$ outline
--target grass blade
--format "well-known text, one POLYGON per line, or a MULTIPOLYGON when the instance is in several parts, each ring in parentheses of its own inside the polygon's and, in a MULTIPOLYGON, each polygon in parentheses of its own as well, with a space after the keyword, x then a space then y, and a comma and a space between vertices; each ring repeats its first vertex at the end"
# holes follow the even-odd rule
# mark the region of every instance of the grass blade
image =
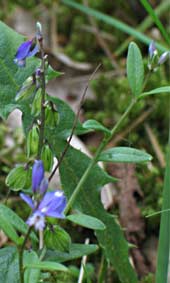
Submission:
MULTIPOLYGON (((124 23, 112 17, 100 12, 88 7, 82 5, 75 2, 71 0, 61 0, 61 2, 67 5, 79 10, 100 20, 122 31, 123 32, 128 34, 139 40, 147 45, 151 42, 152 39, 149 37, 140 32, 124 23)), ((161 44, 157 43, 156 45, 159 50, 162 51, 167 51, 168 49, 164 46, 161 44)))
POLYGON ((154 10, 148 1, 149 0, 140 0, 140 1, 144 7, 145 9, 152 18, 154 22, 157 26, 162 34, 162 35, 168 44, 170 43, 169 35, 168 34, 164 28, 164 27, 158 17, 154 10))
MULTIPOLYGON (((162 213, 161 217, 160 232, 159 236, 158 255, 157 265, 156 278, 156 283, 169 283, 168 277, 170 276, 168 268, 170 256, 170 211, 166 211, 168 212, 162 213)), ((170 144, 168 145, 167 160, 164 183, 163 196, 163 205, 162 210, 169 210, 170 208, 170 144)))

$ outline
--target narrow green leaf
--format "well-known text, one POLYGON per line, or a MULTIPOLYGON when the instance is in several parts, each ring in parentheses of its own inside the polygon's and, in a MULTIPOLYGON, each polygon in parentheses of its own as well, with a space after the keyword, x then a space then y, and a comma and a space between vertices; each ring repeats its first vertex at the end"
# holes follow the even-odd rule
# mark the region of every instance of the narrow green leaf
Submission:
POLYGON ((101 131, 107 134, 110 134, 110 130, 103 126, 102 124, 95 120, 91 119, 86 121, 83 123, 83 128, 91 130, 92 128, 92 130, 101 131))
POLYGON ((98 246, 93 244, 86 245, 84 244, 71 244, 70 247, 69 253, 57 251, 47 250, 45 257, 45 260, 47 260, 59 262, 65 262, 79 258, 83 257, 84 255, 88 255, 93 253, 97 251, 98 250, 98 246))
POLYGON ((101 153, 98 159, 100 161, 111 162, 115 162, 132 163, 140 163, 150 161, 152 158, 152 156, 145 152, 140 150, 128 147, 113 147, 115 148, 111 148, 101 153))
MULTIPOLYGON (((40 270, 36 268, 32 267, 33 268, 27 268, 24 273, 24 283, 37 283, 39 279, 40 275, 40 270)), ((35 252, 31 250, 32 251, 25 251, 24 254, 24 267, 29 266, 27 265, 31 265, 38 264, 36 263, 40 260, 39 259, 37 255, 36 252, 35 252)))
MULTIPOLYGON (((28 226, 15 212, 6 206, 2 204, 0 204, 0 213, 6 220, 7 221, 12 224, 13 227, 19 232, 26 234, 28 230, 28 226)), ((32 232, 30 236, 31 239, 35 241, 39 241, 38 240, 35 234, 32 232)))
POLYGON ((71 221, 77 224, 90 229, 99 230, 104 230, 106 228, 103 222, 100 220, 94 217, 87 215, 80 213, 82 214, 76 214, 67 216, 66 218, 71 221))
POLYGON ((131 42, 128 49, 127 62, 127 75, 130 87, 133 95, 136 96, 137 96, 141 93, 143 85, 144 73, 144 67, 142 57, 140 50, 137 45, 133 42, 131 42))
POLYGON ((4 232, 7 236, 8 237, 17 245, 19 242, 19 238, 15 230, 10 222, 8 222, 7 218, 5 218, 3 214, 0 211, 0 227, 4 232))
POLYGON ((161 87, 154 89, 150 91, 145 92, 140 95, 139 95, 138 99, 151 95, 155 94, 166 93, 170 93, 170 86, 164 86, 162 87, 161 87))
POLYGON ((14 247, 7 247, 0 249, 0 282, 3 283, 16 283, 20 282, 19 272, 18 255, 17 249, 14 247))
POLYGON ((63 75, 64 74, 55 70, 49 65, 47 71, 47 76, 46 74, 47 81, 49 81, 55 78, 59 77, 63 75))
POLYGON ((158 254, 157 264, 156 277, 156 283, 161 283, 166 282, 164 283, 169 283, 170 269, 169 271, 170 253, 170 202, 170 145, 168 145, 168 149, 166 161, 167 161, 164 181, 163 196, 163 202, 162 211, 167 210, 169 210, 168 211, 161 214, 161 220, 159 237, 158 254))
MULTIPOLYGON (((51 271, 59 271, 66 272, 68 271, 67 267, 66 267, 63 265, 59 263, 49 261, 45 261, 43 262, 31 263, 27 263, 25 264, 25 268, 33 269, 37 269, 51 271)), ((29 281, 27 282, 31 283, 33 282, 29 281)))
MULTIPOLYGON (((134 28, 120 21, 113 17, 107 15, 98 11, 83 5, 71 0, 61 0, 62 3, 69 6, 79 10, 85 13, 94 17, 99 20, 100 20, 117 29, 132 36, 137 39, 146 44, 147 44, 148 46, 152 39, 134 28)), ((166 47, 161 44, 156 44, 157 48, 162 51, 166 51, 167 49, 166 47)))

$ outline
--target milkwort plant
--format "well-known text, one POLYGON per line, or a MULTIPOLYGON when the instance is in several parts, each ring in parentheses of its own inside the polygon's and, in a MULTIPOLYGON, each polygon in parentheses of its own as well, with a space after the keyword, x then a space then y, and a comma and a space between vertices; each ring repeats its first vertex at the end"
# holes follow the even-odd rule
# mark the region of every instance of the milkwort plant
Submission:
MULTIPOLYGON (((68 105, 60 99, 49 96, 46 89, 48 81, 60 75, 49 65, 47 56, 44 52, 42 28, 40 23, 37 24, 35 37, 27 41, 4 24, 0 22, 0 31, 3 36, 0 40, 0 57, 5 69, 0 74, 2 83, 0 93, 1 102, 0 109, 0 115, 4 120, 17 107, 23 112, 22 121, 23 127, 26 138, 26 155, 27 161, 24 165, 20 164, 13 168, 5 180, 11 190, 20 191, 20 198, 32 209, 26 223, 12 210, 5 204, 0 204, 0 226, 13 244, 0 250, 0 270, 0 282, 24 283, 50 282, 51 274, 57 279, 58 273, 69 274, 68 261, 94 252, 98 249, 98 245, 72 243, 69 234, 60 226, 67 221, 71 221, 75 223, 94 230, 96 237, 106 259, 114 268, 118 275, 121 282, 126 283, 138 283, 137 276, 129 260, 129 246, 117 221, 113 216, 105 211, 100 201, 99 188, 110 182, 117 181, 97 165, 98 161, 111 162, 143 163, 151 160, 151 156, 145 152, 131 147, 116 147, 105 150, 106 146, 115 134, 138 101, 149 95, 165 92, 170 92, 170 86, 144 91, 144 67, 141 53, 137 45, 133 42, 129 44, 127 60, 127 78, 129 82, 131 93, 131 102, 111 131, 95 120, 88 120, 82 124, 78 120, 78 114, 75 115, 68 105), (71 147, 70 142, 73 133, 80 134, 90 131, 102 131, 103 139, 93 158, 88 157, 78 150, 71 147), (57 169, 59 169, 62 188, 50 188, 50 182, 57 169), (58 159, 58 165, 53 165, 54 157, 58 159), (45 171, 50 175, 47 179, 45 171), (37 53, 39 58, 35 57, 37 53)), ((155 43, 151 42, 149 49, 149 60, 148 67, 151 73, 157 69, 169 56, 169 52, 162 54, 159 58, 155 43)), ((104 269, 98 276, 98 282, 102 282, 104 269)), ((84 91, 81 104, 85 95, 84 91)))

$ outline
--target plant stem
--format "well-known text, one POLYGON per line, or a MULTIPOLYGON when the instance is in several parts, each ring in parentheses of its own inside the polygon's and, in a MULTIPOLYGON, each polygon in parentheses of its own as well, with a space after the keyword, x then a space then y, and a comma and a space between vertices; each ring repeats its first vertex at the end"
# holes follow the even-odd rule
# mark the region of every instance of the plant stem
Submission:
POLYGON ((45 60, 44 56, 45 56, 43 48, 43 44, 42 40, 38 43, 40 44, 41 58, 42 61, 41 66, 41 74, 40 78, 41 82, 41 115, 40 122, 41 120, 40 128, 39 141, 38 152, 37 159, 40 159, 41 155, 41 150, 43 145, 44 139, 44 135, 45 117, 45 105, 44 107, 45 101, 46 86, 45 79, 45 60))
POLYGON ((89 165, 81 178, 75 189, 68 202, 65 210, 65 214, 67 214, 71 208, 74 202, 82 187, 90 173, 92 168, 94 167, 98 160, 98 158, 100 154, 104 148, 112 138, 120 126, 123 121, 127 116, 135 104, 137 100, 135 99, 133 99, 129 106, 123 114, 120 119, 116 124, 111 131, 111 135, 108 135, 110 136, 104 138, 100 144, 96 152, 94 157, 89 164, 89 165))
POLYGON ((32 226, 30 226, 28 230, 26 236, 25 234, 25 238, 21 246, 19 248, 18 246, 19 258, 19 267, 20 279, 20 283, 24 283, 24 274, 23 259, 24 249, 27 241, 32 229, 32 226))

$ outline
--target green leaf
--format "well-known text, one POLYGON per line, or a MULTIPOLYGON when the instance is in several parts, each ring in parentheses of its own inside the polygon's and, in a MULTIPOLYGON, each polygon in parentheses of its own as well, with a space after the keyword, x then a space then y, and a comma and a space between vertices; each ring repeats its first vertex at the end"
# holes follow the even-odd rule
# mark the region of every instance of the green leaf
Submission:
POLYGON ((36 68, 39 63, 39 60, 35 58, 27 58, 26 68, 19 68, 14 62, 14 58, 17 50, 20 45, 24 40, 24 37, 20 35, 6 25, 0 21, 0 35, 1 33, 0 42, 0 102, 1 100, 0 107, 0 117, 6 119, 10 112, 16 108, 20 108, 22 110, 24 107, 23 102, 15 101, 15 97, 17 93, 26 79, 34 72, 36 68))
POLYGON ((15 190, 13 191, 18 191, 23 189, 28 182, 28 180, 30 176, 30 170, 23 167, 23 165, 20 165, 15 168, 12 169, 9 173, 6 179, 6 185, 10 187, 10 189, 15 190))
POLYGON ((0 213, 0 227, 4 232, 7 236, 9 238, 17 245, 19 242, 19 238, 15 230, 12 225, 7 219, 6 217, 5 219, 3 212, 2 214, 2 210, 0 213))
POLYGON ((60 262, 64 262, 72 260, 83 257, 84 255, 88 255, 97 251, 98 247, 97 245, 92 244, 88 245, 82 244, 71 244, 70 247, 69 253, 57 251, 47 250, 45 257, 45 260, 55 261, 60 262))
POLYGON ((102 125, 102 124, 95 120, 91 119, 86 121, 83 123, 83 128, 91 130, 92 128, 92 130, 101 131, 105 133, 110 135, 111 134, 109 129, 108 129, 102 125))
POLYGON ((57 225, 55 226, 54 226, 50 229, 46 229, 44 236, 44 240, 45 244, 48 249, 52 249, 64 252, 65 251, 69 251, 71 242, 71 239, 68 233, 63 229, 59 226, 57 225))
POLYGON ((26 268, 25 272, 24 273, 24 283, 37 283, 39 279, 40 275, 40 270, 36 268, 34 268, 34 264, 38 264, 36 263, 40 260, 39 259, 36 253, 36 252, 32 251, 24 251, 24 267, 28 267, 26 266, 32 265, 32 267, 30 268, 26 268))
POLYGON ((18 254, 17 249, 14 247, 8 247, 0 249, 0 282, 5 283, 16 283, 20 282, 19 273, 18 254))
POLYGON ((131 42, 128 49, 127 62, 127 75, 129 83, 132 93, 134 96, 138 96, 141 93, 143 85, 144 73, 144 67, 142 57, 140 50, 136 44, 137 43, 131 42))
MULTIPOLYGON (((28 230, 28 226, 15 212, 6 206, 2 204, 0 204, 0 213, 6 220, 7 221, 19 232, 25 234, 26 234, 28 230)), ((38 241, 36 235, 33 233, 31 233, 30 238, 35 241, 37 242, 38 241)))
POLYGON ((71 221, 77 224, 90 229, 99 230, 104 230, 106 228, 102 221, 94 217, 80 213, 82 214, 76 214, 67 216, 66 218, 71 221))
MULTIPOLYGON (((25 266, 26 269, 37 269, 51 271, 59 271, 66 272, 68 271, 67 267, 66 267, 63 265, 59 263, 48 261, 41 262, 39 261, 40 262, 30 263, 26 263, 25 266)), ((30 283, 32 283, 32 281, 27 281, 30 283)), ((34 281, 35 283, 38 281, 34 281)))
MULTIPOLYGON (((95 18, 102 21, 107 24, 125 33, 130 35, 139 40, 147 45, 151 42, 152 39, 139 31, 135 28, 132 27, 117 19, 112 16, 110 16, 96 10, 78 3, 72 0, 61 0, 62 3, 69 6, 79 10, 85 13, 86 14, 90 15, 95 18)), ((166 47, 161 44, 157 44, 157 48, 162 51, 166 51, 167 49, 166 47)))
POLYGON ((170 86, 165 86, 161 87, 154 89, 150 91, 144 92, 140 95, 139 95, 138 99, 139 97, 139 99, 144 97, 147 96, 154 94, 166 93, 170 93, 170 86))
MULTIPOLYGON (((102 231, 96 230, 96 235, 98 239, 99 243, 103 249, 107 259, 112 264, 119 276, 120 280, 124 283, 137 283, 137 277, 129 261, 128 249, 129 249, 128 245, 124 237, 123 232, 120 226, 117 222, 112 215, 108 214, 104 209, 101 203, 99 189, 107 183, 111 182, 110 176, 100 168, 96 165, 92 170, 88 178, 82 187, 80 192, 75 201, 73 208, 80 210, 82 213, 90 215, 99 219, 103 222, 106 227, 106 229, 102 231)), ((62 186, 68 199, 69 199, 73 192, 80 179, 87 168, 89 164, 90 160, 86 155, 79 151, 70 147, 65 156, 60 166, 60 175, 62 186)), ((51 135, 47 137, 51 143, 53 150, 55 150, 57 156, 59 157, 65 146, 65 143, 54 140, 51 135)))
POLYGON ((55 78, 59 77, 63 75, 64 74, 58 71, 56 71, 49 65, 47 70, 47 74, 46 75, 47 81, 49 81, 55 78))
POLYGON ((114 147, 102 152, 99 157, 98 160, 99 161, 112 162, 135 163, 139 163, 146 162, 152 160, 152 156, 145 152, 140 150, 128 147, 114 147))
POLYGON ((170 252, 170 201, 170 145, 169 143, 168 148, 168 149, 166 161, 167 161, 164 181, 163 196, 163 200, 162 211, 166 210, 161 215, 161 220, 159 237, 158 254, 157 264, 156 277, 156 283, 161 283, 163 282, 168 283, 169 281, 169 272, 170 252))

